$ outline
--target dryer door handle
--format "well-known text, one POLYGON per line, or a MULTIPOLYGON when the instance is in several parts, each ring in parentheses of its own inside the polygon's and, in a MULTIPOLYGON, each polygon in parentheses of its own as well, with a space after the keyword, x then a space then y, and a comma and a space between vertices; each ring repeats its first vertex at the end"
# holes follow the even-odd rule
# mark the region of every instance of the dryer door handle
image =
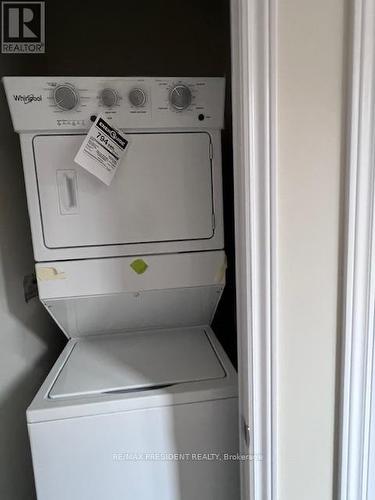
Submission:
POLYGON ((58 190, 59 200, 60 213, 64 215, 78 214, 78 198, 77 179, 77 175, 75 170, 57 170, 57 186, 58 190))

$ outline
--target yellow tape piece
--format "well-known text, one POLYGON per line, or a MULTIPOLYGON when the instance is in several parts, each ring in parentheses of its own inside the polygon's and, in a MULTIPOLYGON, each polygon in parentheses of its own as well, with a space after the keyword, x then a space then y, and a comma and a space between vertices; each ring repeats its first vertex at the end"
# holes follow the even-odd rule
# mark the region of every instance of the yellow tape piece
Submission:
POLYGON ((227 265, 227 257, 225 256, 223 260, 223 262, 220 266, 216 274, 215 279, 216 283, 221 283, 225 280, 227 265))
POLYGON ((62 279, 66 279, 66 275, 65 272, 59 272, 56 268, 52 267, 41 267, 43 268, 38 268, 36 273, 38 281, 58 280, 62 279))
POLYGON ((142 274, 147 270, 148 266, 146 262, 142 259, 135 259, 130 265, 131 268, 138 274, 142 274))

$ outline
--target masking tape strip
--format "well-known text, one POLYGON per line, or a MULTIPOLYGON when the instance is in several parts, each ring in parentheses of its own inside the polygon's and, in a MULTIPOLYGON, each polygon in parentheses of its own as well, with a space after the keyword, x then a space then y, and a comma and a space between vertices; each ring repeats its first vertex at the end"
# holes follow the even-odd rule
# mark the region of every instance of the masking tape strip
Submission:
POLYGON ((221 283, 224 281, 226 273, 227 265, 227 257, 225 256, 222 263, 217 272, 215 278, 216 283, 221 283))
POLYGON ((59 272, 56 268, 52 267, 39 267, 36 272, 37 278, 40 281, 58 280, 62 279, 66 279, 66 275, 65 272, 59 272))

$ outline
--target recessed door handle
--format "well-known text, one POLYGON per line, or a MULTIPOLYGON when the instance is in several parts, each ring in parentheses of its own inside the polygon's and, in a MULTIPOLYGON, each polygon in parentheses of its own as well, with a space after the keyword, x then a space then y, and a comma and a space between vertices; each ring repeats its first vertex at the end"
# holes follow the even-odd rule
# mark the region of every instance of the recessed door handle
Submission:
POLYGON ((57 185, 58 189, 59 201, 60 213, 64 215, 78 214, 78 198, 77 179, 76 170, 57 170, 57 185))

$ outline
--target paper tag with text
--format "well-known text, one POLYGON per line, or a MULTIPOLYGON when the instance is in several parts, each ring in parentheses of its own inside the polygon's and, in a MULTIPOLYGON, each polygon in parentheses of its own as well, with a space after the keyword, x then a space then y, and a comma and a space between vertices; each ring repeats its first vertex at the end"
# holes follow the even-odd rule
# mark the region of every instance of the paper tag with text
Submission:
POLYGON ((120 164, 128 146, 128 141, 121 132, 108 123, 103 117, 99 115, 93 124, 83 142, 74 160, 78 164, 94 175, 104 183, 109 186, 120 164))

